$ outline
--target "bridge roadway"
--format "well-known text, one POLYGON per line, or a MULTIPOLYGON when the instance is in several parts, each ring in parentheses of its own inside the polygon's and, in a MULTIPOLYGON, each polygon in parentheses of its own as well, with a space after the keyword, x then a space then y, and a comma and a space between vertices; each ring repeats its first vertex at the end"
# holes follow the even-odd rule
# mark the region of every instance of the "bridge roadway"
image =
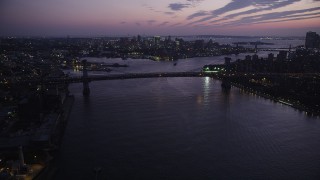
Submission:
MULTIPOLYGON (((90 82, 92 81, 111 80, 129 79, 144 78, 149 78, 170 77, 200 77, 211 76, 213 75, 209 73, 197 72, 157 72, 155 73, 132 73, 118 74, 98 75, 92 76, 88 76, 86 80, 90 82)), ((56 78, 44 79, 40 81, 26 81, 23 83, 30 83, 32 84, 37 83, 50 84, 71 83, 79 83, 84 81, 85 80, 82 76, 79 76, 75 77, 68 77, 56 78)))
POLYGON ((320 79, 320 73, 231 73, 227 74, 223 73, 197 72, 155 72, 153 73, 135 73, 115 74, 101 75, 93 76, 89 76, 85 79, 82 76, 72 77, 53 78, 40 80, 19 82, 25 84, 52 84, 75 83, 79 83, 84 82, 84 80, 89 82, 93 81, 110 80, 131 79, 144 78, 148 78, 171 77, 213 77, 221 79, 221 78, 236 77, 258 77, 275 78, 280 77, 303 78, 307 78, 320 79))

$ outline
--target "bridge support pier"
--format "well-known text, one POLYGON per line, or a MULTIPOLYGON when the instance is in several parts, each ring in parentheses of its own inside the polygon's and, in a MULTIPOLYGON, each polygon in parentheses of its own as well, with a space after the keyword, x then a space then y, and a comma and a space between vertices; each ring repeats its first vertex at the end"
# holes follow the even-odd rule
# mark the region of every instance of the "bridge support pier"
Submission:
POLYGON ((83 94, 84 96, 88 96, 90 95, 90 91, 89 82, 87 68, 87 62, 86 60, 82 60, 83 70, 83 94))
POLYGON ((226 78, 222 80, 221 86, 224 91, 230 91, 231 87, 231 82, 227 79, 226 78))
POLYGON ((85 96, 89 96, 90 94, 90 90, 89 83, 87 82, 83 82, 83 95, 85 96))

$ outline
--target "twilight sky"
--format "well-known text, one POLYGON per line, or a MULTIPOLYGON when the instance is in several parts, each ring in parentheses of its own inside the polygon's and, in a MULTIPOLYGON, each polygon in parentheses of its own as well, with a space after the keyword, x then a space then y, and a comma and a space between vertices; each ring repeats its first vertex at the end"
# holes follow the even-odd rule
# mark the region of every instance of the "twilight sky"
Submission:
POLYGON ((313 31, 320 32, 320 0, 152 0, 44 0, 0 0, 0 35, 30 35, 63 36, 69 35, 82 36, 107 36, 130 35, 191 35, 208 34, 231 35, 266 35, 304 36, 307 31, 313 31))

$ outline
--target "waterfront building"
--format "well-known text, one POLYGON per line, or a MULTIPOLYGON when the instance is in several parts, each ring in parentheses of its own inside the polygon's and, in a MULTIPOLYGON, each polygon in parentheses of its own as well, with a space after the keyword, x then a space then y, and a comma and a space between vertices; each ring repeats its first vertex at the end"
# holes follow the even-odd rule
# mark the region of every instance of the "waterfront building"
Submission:
POLYGON ((277 60, 286 60, 287 58, 287 51, 279 51, 278 55, 277 56, 277 60))
POLYGON ((231 62, 231 58, 227 57, 225 57, 225 65, 228 66, 229 66, 231 62))
POLYGON ((289 52, 288 57, 289 60, 295 59, 296 57, 296 53, 294 52, 289 52))
POLYGON ((259 58, 257 54, 255 54, 252 56, 252 60, 255 61, 259 60, 259 58))
POLYGON ((226 70, 226 66, 224 65, 219 64, 215 65, 206 65, 203 67, 203 71, 207 73, 218 73, 225 72, 226 70))
POLYGON ((245 55, 245 60, 250 61, 251 61, 251 57, 252 56, 248 55, 246 57, 245 55))
POLYGON ((228 72, 230 72, 230 70, 231 58, 227 57, 225 57, 225 70, 228 72))
POLYGON ((316 32, 308 31, 306 35, 305 46, 307 49, 312 48, 320 48, 320 37, 316 32))
POLYGON ((274 55, 275 54, 272 53, 268 54, 268 59, 267 57, 268 61, 273 61, 274 59, 274 55))

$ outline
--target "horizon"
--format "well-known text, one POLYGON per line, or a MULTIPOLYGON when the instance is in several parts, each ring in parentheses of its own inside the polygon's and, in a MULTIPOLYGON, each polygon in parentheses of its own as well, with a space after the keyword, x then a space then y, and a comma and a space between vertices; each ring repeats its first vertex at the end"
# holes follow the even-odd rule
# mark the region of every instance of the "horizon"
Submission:
MULTIPOLYGON (((23 38, 27 39, 30 38, 44 38, 42 39, 51 38, 101 38, 131 38, 135 37, 140 36, 143 38, 151 38, 156 36, 160 36, 161 38, 170 37, 168 36, 175 38, 173 37, 182 38, 186 37, 205 38, 211 37, 216 38, 303 38, 303 40, 306 36, 306 33, 311 31, 307 31, 304 35, 288 36, 282 35, 284 36, 279 36, 275 35, 271 36, 263 35, 251 35, 253 36, 245 35, 222 35, 218 34, 214 35, 214 34, 209 35, 211 34, 185 35, 171 35, 169 34, 165 35, 161 35, 157 34, 151 35, 133 34, 127 35, 113 35, 115 36, 107 35, 92 35, 94 36, 86 35, 51 35, 47 36, 37 35, 33 35, 29 36, 25 35, 4 35, 0 36, 0 38, 4 39, 7 38, 18 38, 16 39, 23 38)), ((318 32, 315 33, 319 34, 318 32)))
POLYGON ((0 36, 44 36, 55 37, 74 36, 97 37, 97 36, 120 37, 137 35, 148 36, 158 35, 163 36, 199 36, 205 34, 218 34, 224 36, 276 36, 281 37, 304 36, 309 31, 320 32, 320 0, 223 0, 216 2, 208 0, 164 0, 160 2, 149 2, 145 0, 137 1, 139 0, 109 0, 108 2, 100 0, 93 0, 89 2, 81 0, 49 0, 45 1, 39 0, 30 0, 26 2, 22 2, 18 0, 3 0, 0 4, 0 36))

